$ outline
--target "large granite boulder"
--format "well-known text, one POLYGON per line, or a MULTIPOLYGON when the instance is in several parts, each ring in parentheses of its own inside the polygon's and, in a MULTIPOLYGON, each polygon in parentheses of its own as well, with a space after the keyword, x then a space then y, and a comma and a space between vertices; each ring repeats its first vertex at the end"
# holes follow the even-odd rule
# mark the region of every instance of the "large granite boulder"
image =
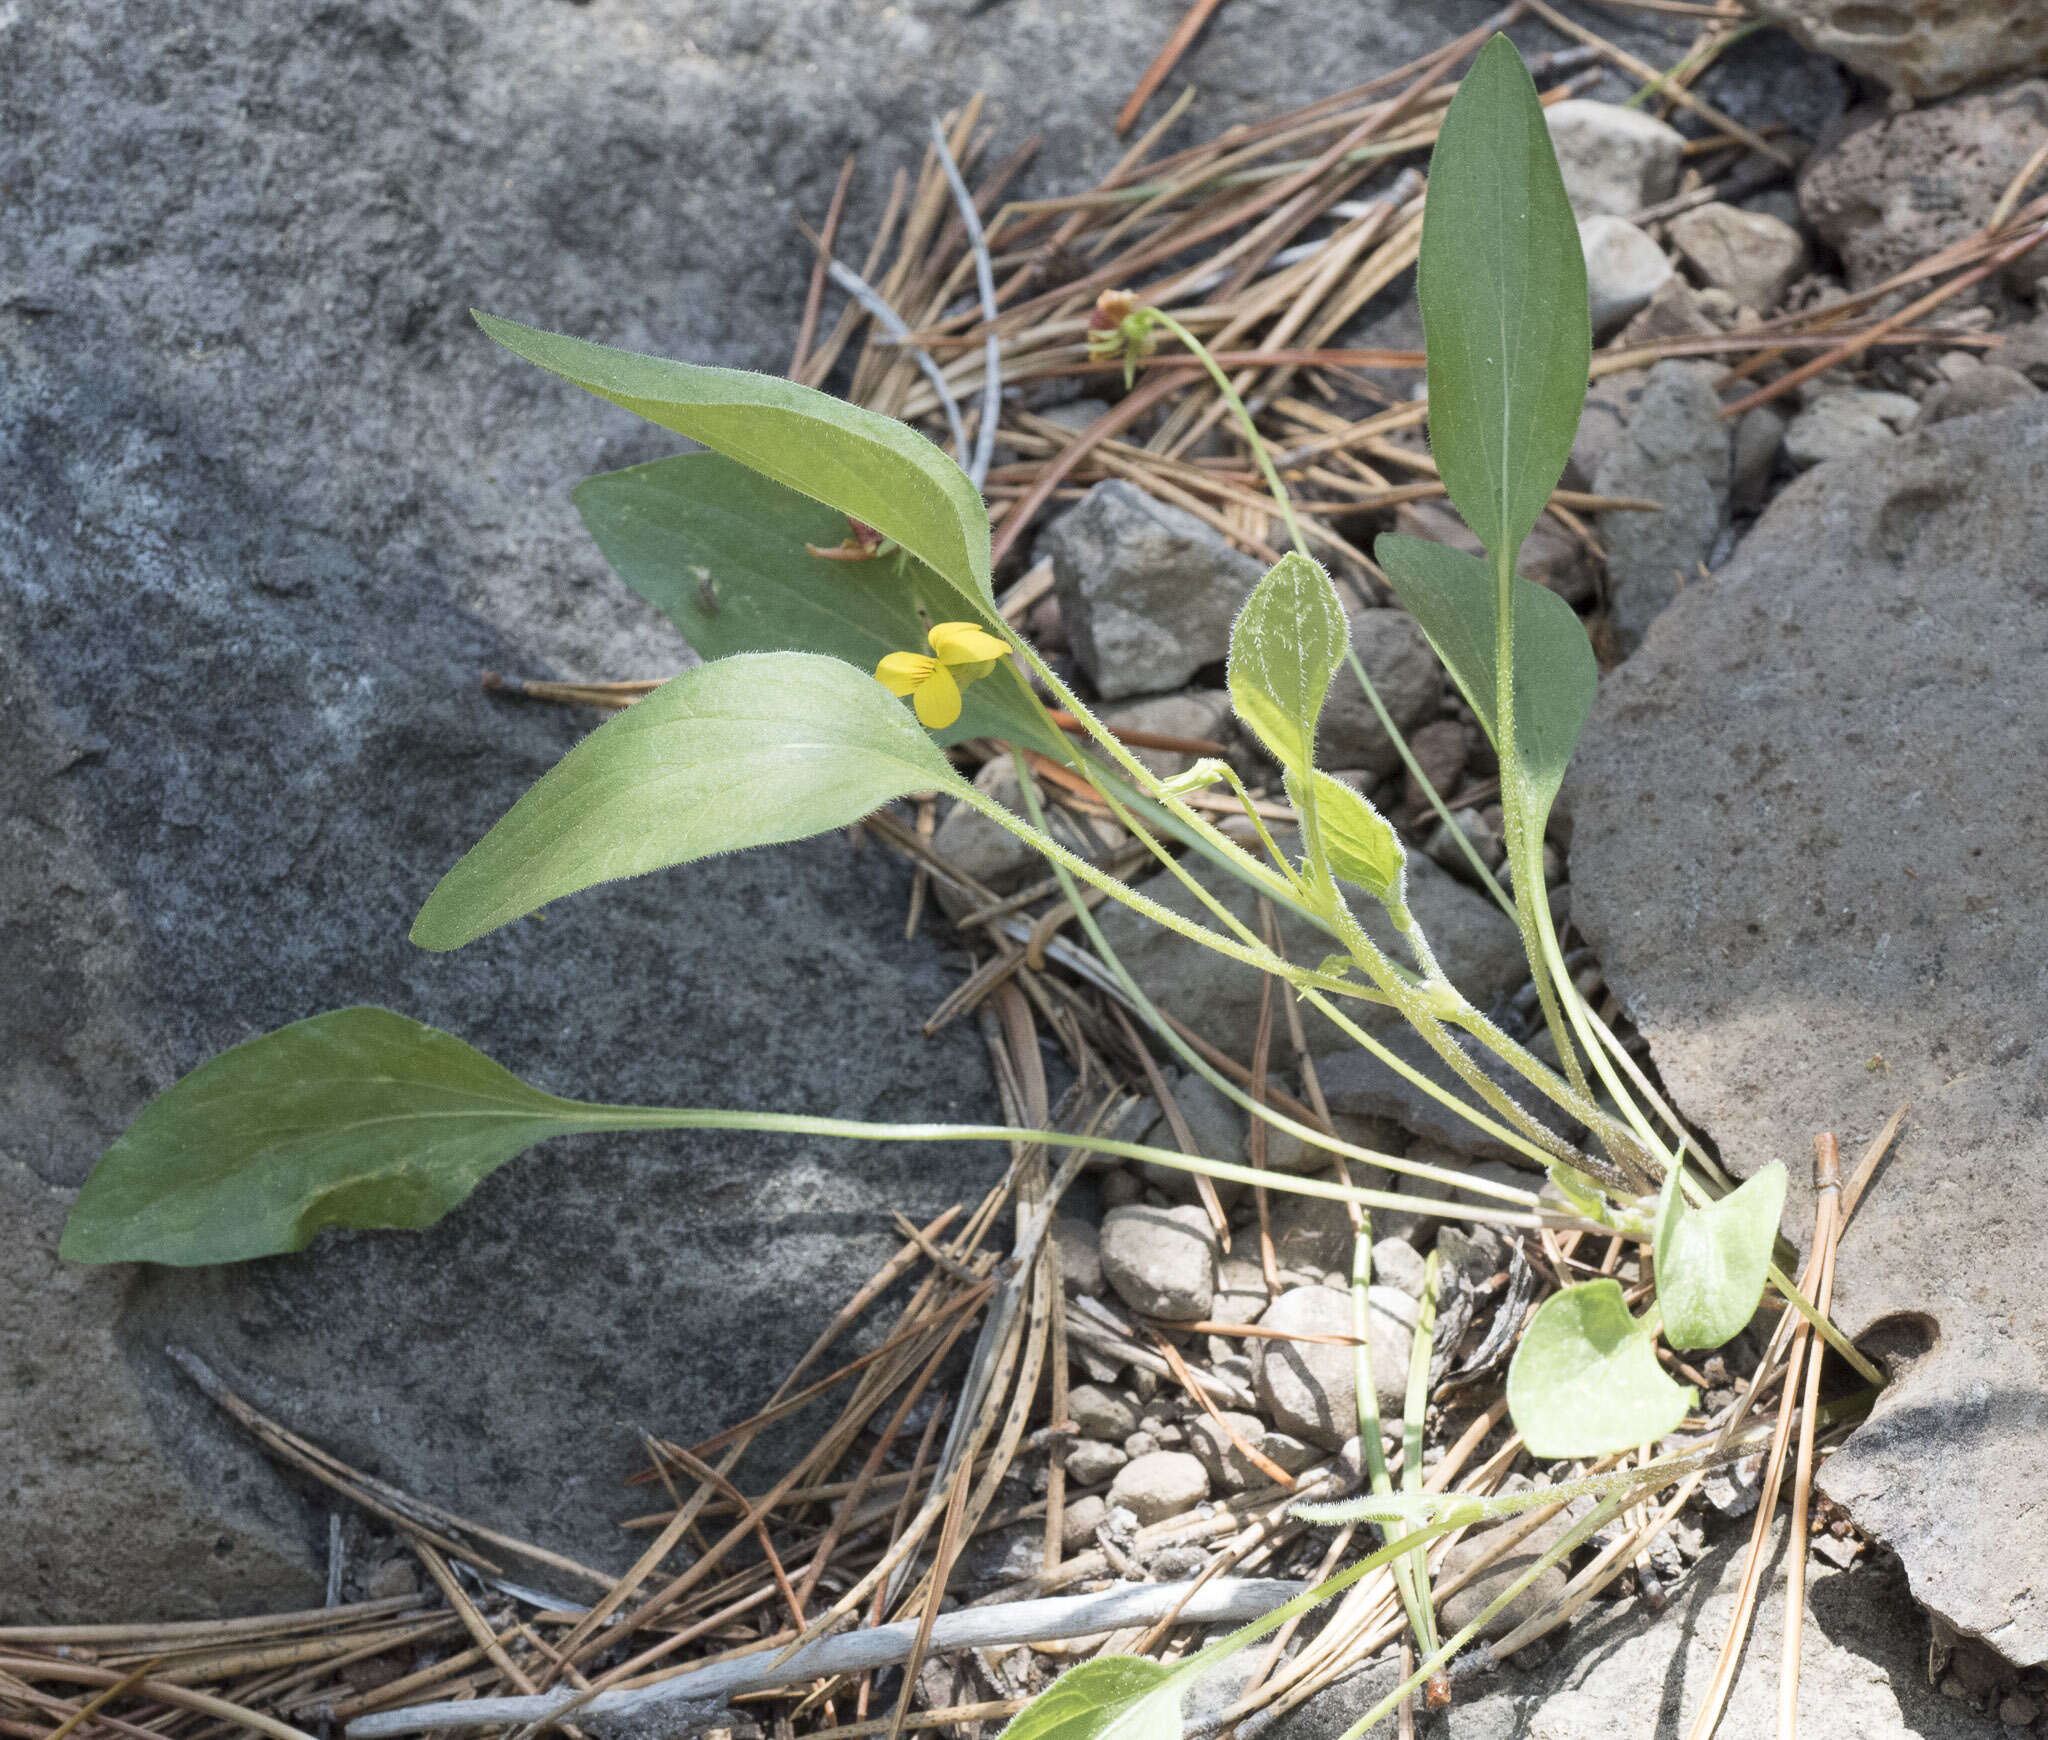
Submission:
POLYGON ((1851 1157, 1902 1100, 1914 1107, 1897 1154, 1877 1176, 1842 1247, 1836 1315, 1855 1336, 1879 1330, 1894 1376, 1869 1421, 1824 1468, 1822 1485, 1900 1554, 1917 1595, 1946 1620, 2024 1665, 2048 1660, 2048 1517, 2034 1491, 2048 1417, 2048 1303, 2037 1261, 2048 1234, 2048 898, 2042 893, 2040 820, 2048 806, 2048 406, 2036 402, 1943 424, 1814 470, 1777 498, 1727 568, 1677 596, 1635 657, 1607 680, 1572 776, 1574 912, 1684 1112, 1712 1134, 1737 1172, 1783 1159, 1796 1181, 1786 1232, 1808 1236, 1811 1136, 1833 1129, 1851 1157))

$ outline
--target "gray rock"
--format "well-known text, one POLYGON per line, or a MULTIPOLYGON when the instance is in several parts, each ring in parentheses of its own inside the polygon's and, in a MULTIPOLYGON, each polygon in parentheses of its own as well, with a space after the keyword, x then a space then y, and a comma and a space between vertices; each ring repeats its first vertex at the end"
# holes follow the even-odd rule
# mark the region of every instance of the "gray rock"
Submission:
POLYGON ((1672 219, 1669 232, 1673 245, 1706 285, 1726 291, 1741 305, 1768 315, 1807 267, 1808 251, 1804 237, 1793 225, 1767 213, 1713 201, 1672 219))
POLYGON ((1425 1277, 1425 1259, 1406 1241, 1396 1237, 1384 1237, 1374 1242, 1371 1253, 1373 1282, 1388 1286, 1419 1300, 1423 1292, 1425 1277))
POLYGON ((1070 1389, 1068 1400, 1068 1414, 1083 1436, 1118 1443, 1138 1427, 1139 1413, 1134 1403, 1120 1392, 1092 1384, 1085 1384, 1070 1389))
MULTIPOLYGON (((1797 186, 1807 223, 1843 258, 1852 291, 1872 286, 1978 230, 2039 142, 2048 117, 2048 83, 2036 78, 2001 90, 1890 115, 1866 110, 1871 119, 1805 164, 1797 186)), ((2043 271, 2037 248, 2007 268, 2015 283, 2028 283, 2043 271)), ((2002 12, 1996 0, 1988 0, 1986 14, 2002 12)))
MULTIPOLYGON (((1411 1146, 1406 1158, 1415 1163, 1436 1166, 1460 1175, 1533 1192, 1547 1184, 1542 1174, 1500 1158, 1476 1159, 1431 1141, 1419 1141, 1411 1146)), ((1508 1205, 1505 1198, 1461 1187, 1442 1185, 1427 1179, 1409 1179, 1408 1183, 1414 1194, 1445 1198, 1451 1201, 1498 1208, 1508 1205)), ((1439 1236, 1439 1246, 1450 1256, 1445 1240, 1461 1245, 1467 1235, 1447 1227, 1439 1236)))
POLYGON ((1914 428, 1924 428, 1959 417, 2000 409, 2038 397, 2040 389, 2020 371, 1996 364, 1981 364, 1933 388, 1921 403, 1914 428))
POLYGON ((1547 126, 1574 212, 1582 221, 1600 214, 1623 219, 1670 196, 1676 188, 1685 140, 1676 130, 1642 111, 1591 99, 1572 98, 1546 109, 1547 126))
MULTIPOLYGON (((1099 915, 1105 936, 1149 996, 1236 1058, 1249 1060, 1256 1036, 1262 976, 1123 907, 1105 904, 1099 915)), ((1528 976, 1518 931, 1498 907, 1418 854, 1408 860, 1408 902, 1450 979, 1482 1010, 1501 1004, 1528 976)), ((1188 863, 1196 879, 1254 930, 1259 922, 1256 896, 1245 884, 1205 859, 1188 863)), ((1282 943, 1291 961, 1316 962, 1336 949, 1330 935, 1283 910, 1279 919, 1282 943)), ((1149 897, 1185 917, 1207 917, 1206 911, 1176 879, 1162 872, 1139 885, 1149 897)), ((1313 1009, 1302 1010, 1310 1050, 1318 1057, 1350 1048, 1352 1043, 1313 1009)), ((1397 960, 1407 960, 1379 907, 1360 894, 1352 903, 1368 933, 1397 960)), ((1350 1004, 1345 1013, 1368 1031, 1383 1032, 1401 1018, 1376 1005, 1350 1004)))
POLYGON ((1125 481, 1113 480, 1097 484, 1079 504, 1046 527, 1037 540, 1038 555, 1052 559, 1062 620, 1077 660, 1104 699, 1113 699, 1180 688, 1202 667, 1224 658, 1236 613, 1264 570, 1252 558, 1232 549, 1214 529, 1184 510, 1155 500, 1125 481))
POLYGON ((1765 18, 1790 30, 1804 43, 1914 99, 1940 98, 1971 86, 2048 70, 2048 13, 2023 0, 1889 0, 1881 9, 1845 0, 1763 0, 1758 10, 1765 18))
POLYGON ((1109 1504, 1130 1510, 1141 1528, 1160 1523, 1194 1508, 1209 1496, 1209 1478, 1200 1460, 1185 1451, 1158 1450, 1131 1460, 1116 1476, 1110 1487, 1109 1504))
MULTIPOLYGON (((2047 809, 2048 641, 2038 554, 2048 543, 2048 405, 2039 400, 1918 433, 1801 479, 1778 497, 1713 585, 1683 597, 1604 690, 1575 765, 1574 913, 1678 1101, 1739 1172, 1805 1151, 1816 1128, 1837 1129, 1848 1154, 1904 1100, 1915 1108, 1901 1145, 1861 1205, 1841 1251, 1834 1314, 1852 1335, 1890 1321, 1898 1376, 1821 1478, 1862 1527, 1899 1550, 1921 1600, 2019 1664, 2048 1660, 2048 1621, 2033 1568, 2048 1562, 2048 1522, 2026 1496, 2034 1448, 2048 1420, 2048 1298, 2015 1253, 2048 1241, 2048 1121, 2042 1114, 2048 1014, 2037 941, 2045 929, 2036 817, 2047 809)), ((1806 1166, 1795 1163, 1786 1231, 1803 1240, 1812 1221, 1806 1166)))
POLYGON ((1791 417, 1774 403, 1754 407, 1735 421, 1730 464, 1730 504, 1737 509, 1757 509, 1765 500, 1791 417))
POLYGON ((1128 1452, 1118 1443, 1101 1441, 1093 1438, 1082 1438, 1071 1443, 1066 1450, 1065 1465, 1070 1483, 1083 1487, 1093 1487, 1109 1480, 1129 1462, 1128 1452))
POLYGON ((1724 523, 1730 474, 1730 433, 1711 382, 1719 371, 1711 365, 1667 361, 1654 367, 1629 417, 1625 433, 1600 462, 1593 486, 1601 494, 1654 499, 1663 505, 1659 514, 1618 511, 1600 515, 1601 534, 1606 543, 1614 629, 1622 648, 1632 651, 1658 613, 1687 585, 1695 584, 1724 523))
MULTIPOLYGON (((1241 1160, 1249 1115, 1204 1077, 1189 1071, 1174 1082, 1171 1095, 1185 1122, 1200 1157, 1234 1163, 1241 1160)), ((1146 1181, 1178 1200, 1191 1202, 1200 1199, 1194 1173, 1162 1163, 1140 1161, 1135 1169, 1146 1181)), ((1163 1114, 1144 1139, 1152 1145, 1172 1149, 1180 1146, 1163 1114)), ((1210 1180, 1220 1203, 1227 1209, 1241 1197, 1244 1187, 1234 1180, 1210 1180)))
MULTIPOLYGON (((1144 732, 1173 737, 1218 742, 1228 753, 1237 734, 1229 694, 1223 690, 1191 689, 1175 694, 1157 696, 1102 709, 1100 716, 1112 729, 1144 732)), ((1198 758, 1194 754, 1133 745, 1132 754, 1160 778, 1171 778, 1187 770, 1198 758)))
MULTIPOLYGON (((1319 1078, 1332 1109, 1397 1123, 1415 1136, 1473 1159, 1514 1160, 1518 1151, 1473 1125, 1372 1055, 1356 1048, 1319 1064, 1319 1078)), ((1490 1052, 1468 1040, 1463 1043, 1467 1055, 1515 1101, 1560 1135, 1573 1139, 1579 1128, 1490 1052)), ((1421 1036, 1406 1028, 1384 1035, 1383 1044, 1406 1063, 1476 1105, 1473 1095, 1421 1036)))
POLYGON ((1085 1494, 1065 1505, 1062 1516, 1062 1546, 1067 1553, 1077 1553, 1095 1546, 1095 1530, 1107 1519, 1108 1507, 1105 1497, 1095 1494, 1085 1494))
POLYGON ((1449 874, 1476 887, 1479 881, 1465 850, 1467 844, 1489 870, 1499 872, 1507 852, 1501 829, 1480 809, 1469 807, 1453 811, 1448 822, 1439 820, 1423 846, 1427 857, 1449 874))
MULTIPOLYGON (((1356 611, 1348 616, 1351 643, 1393 720, 1405 732, 1435 713, 1442 689, 1441 669, 1419 627, 1404 610, 1375 608, 1356 611)), ((1325 767, 1366 770, 1377 777, 1391 773, 1399 764, 1398 752, 1361 688, 1347 668, 1332 685, 1318 728, 1318 760, 1325 767)))
POLYGON ((1269 1196, 1269 1224, 1278 1268, 1317 1275, 1334 1272, 1348 1279, 1352 1264, 1354 1233, 1346 1204, 1320 1197, 1273 1193, 1269 1196))
MULTIPOLYGON (((1279 1430, 1334 1452, 1358 1431, 1355 1349, 1351 1344, 1270 1339, 1261 1342, 1256 1365, 1256 1395, 1268 1418, 1279 1430)), ((1393 1288, 1373 1287, 1368 1294, 1368 1326, 1373 1382, 1383 1420, 1398 1421, 1403 1407, 1414 1328, 1418 1318, 1417 1301, 1393 1288)), ((1353 1303, 1348 1292, 1325 1286, 1298 1287, 1277 1298, 1261 1319, 1261 1327, 1297 1333, 1351 1336, 1353 1303)))
POLYGON ((1196 1321, 1206 1317, 1215 1292, 1218 1240, 1205 1212, 1199 1206, 1185 1205, 1161 1209, 1138 1205, 1110 1210, 1102 1228, 1101 1255, 1104 1276, 1119 1297, 1136 1311, 1170 1321, 1196 1321))
POLYGON ((1648 370, 1627 370, 1594 380, 1584 401, 1564 479, 1566 486, 1590 491, 1604 461, 1622 442, 1628 422, 1648 382, 1648 370))
MULTIPOLYGON (((946 861, 998 893, 1011 892, 1050 873, 1048 862, 1035 848, 971 806, 956 799, 941 820, 931 844, 946 861)), ((1129 843, 1131 837, 1113 820, 1078 815, 1062 807, 1046 805, 1047 829, 1058 842, 1091 862, 1103 862, 1129 843)), ((975 787, 1018 816, 1026 813, 1008 756, 1000 756, 985 763, 975 776, 975 787)), ((940 883, 938 892, 943 906, 956 917, 973 903, 940 883)))
POLYGON ((1920 412, 1919 404, 1904 395, 1864 389, 1843 389, 1816 399, 1794 418, 1785 432, 1784 451, 1794 466, 1802 470, 1830 460, 1849 457, 1889 443, 1893 437, 1913 424, 1920 412))
POLYGON ((1217 1286, 1210 1314, 1212 1321, 1230 1324, 1255 1323, 1270 1301, 1268 1292, 1259 1262, 1231 1254, 1219 1261, 1217 1286))
MULTIPOLYGON (((1203 1414, 1189 1424, 1189 1449, 1207 1471, 1212 1490, 1234 1492, 1269 1483, 1271 1478, 1247 1456, 1216 1418, 1203 1414)), ((1239 1412, 1222 1412, 1221 1419, 1241 1440, 1263 1453, 1264 1424, 1257 1416, 1239 1412)))
POLYGON ((1049 1232, 1061 1269, 1064 1290, 1069 1294, 1099 1295, 1103 1286, 1099 1228, 1087 1222, 1062 1215, 1052 1221, 1049 1232))
MULTIPOLYGON (((1301 1138, 1269 1127, 1266 1160, 1268 1170, 1303 1176, 1330 1176, 1337 1156, 1301 1138)), ((1397 1151, 1401 1135, 1396 1127, 1383 1121, 1333 1113, 1332 1121, 1337 1138, 1373 1152, 1397 1151)), ((1364 1188, 1386 1188, 1386 1171, 1353 1158, 1344 1160, 1353 1182, 1364 1188)))
POLYGON ((1619 329, 1650 302, 1655 293, 1674 275, 1674 267, 1654 239, 1619 215, 1596 215, 1583 219, 1578 227, 1586 268, 1590 316, 1595 339, 1601 341, 1619 329))
MULTIPOLYGON (((1574 1520, 1567 1511, 1560 1511, 1442 1600, 1438 1613, 1445 1636, 1462 1630, 1536 1565, 1537 1561, 1568 1534, 1574 1520)), ((1552 1607, 1563 1597, 1569 1576, 1563 1562, 1551 1565, 1480 1628, 1477 1636, 1480 1641, 1495 1641, 1552 1607)), ((1483 1558, 1505 1534, 1525 1526, 1527 1518, 1518 1518, 1464 1535, 1446 1554, 1440 1579, 1463 1575, 1483 1558)))
MULTIPOLYGON (((1688 1732, 1714 1674, 1746 1558, 1747 1530, 1709 1551, 1655 1614, 1638 1598, 1591 1606, 1561 1634, 1554 1655, 1524 1666, 1525 1651, 1508 1671, 1462 1682, 1457 1702, 1439 1719, 1450 1740, 1640 1740, 1645 1734, 1680 1735, 1688 1732)), ((1809 1570, 1800 1655, 1800 1732, 1826 1740, 1988 1740, 1996 1731, 1985 1715, 1943 1696, 1927 1682, 1927 1627, 1895 1562, 1882 1561, 1849 1571, 1809 1570)), ((1784 1575, 1779 1568, 1765 1580, 1748 1652, 1718 1732, 1748 1737, 1774 1733, 1779 1680, 1777 1640, 1784 1634, 1784 1575)), ((1262 1732, 1262 1740, 1336 1740, 1401 1682, 1397 1660, 1378 1661, 1317 1694, 1262 1732)), ((1396 1725, 1391 1717, 1371 1731, 1372 1740, 1392 1740, 1396 1725)), ((1781 1568, 1782 1544, 1769 1563, 1781 1568)))

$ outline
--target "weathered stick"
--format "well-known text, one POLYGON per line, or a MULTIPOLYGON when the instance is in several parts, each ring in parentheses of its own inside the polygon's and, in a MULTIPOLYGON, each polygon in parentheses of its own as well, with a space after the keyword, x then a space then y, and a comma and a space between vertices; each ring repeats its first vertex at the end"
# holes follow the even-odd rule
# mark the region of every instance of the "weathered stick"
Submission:
MULTIPOLYGON (((1052 1598, 961 1610, 941 1616, 932 1624, 928 1650, 933 1652, 1037 1642, 1145 1624, 1179 1608, 1179 1623, 1192 1625, 1247 1621, 1303 1593, 1308 1585, 1283 1579, 1221 1579, 1197 1590, 1193 1582, 1130 1586, 1094 1595, 1052 1598)), ((672 1705, 718 1703, 742 1694, 898 1664, 909 1656, 920 1626, 909 1621, 824 1638, 777 1666, 770 1650, 632 1690, 606 1693, 581 1702, 579 1715, 653 1718, 672 1705)), ((362 1716, 347 1726, 348 1740, 542 1720, 578 1698, 569 1692, 549 1696, 484 1699, 410 1707, 362 1716)))

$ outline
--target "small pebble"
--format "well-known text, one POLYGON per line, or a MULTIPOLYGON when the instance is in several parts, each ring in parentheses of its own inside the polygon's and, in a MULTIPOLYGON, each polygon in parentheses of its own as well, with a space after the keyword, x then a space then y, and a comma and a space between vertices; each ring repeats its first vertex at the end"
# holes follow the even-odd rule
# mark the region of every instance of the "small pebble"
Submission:
POLYGON ((1068 1295, 1100 1296, 1103 1285, 1098 1229, 1089 1223, 1067 1216, 1059 1216, 1054 1219, 1048 1233, 1060 1262, 1064 1288, 1068 1295))
POLYGON ((1139 1312, 1168 1321, 1195 1321, 1207 1317, 1216 1291, 1218 1240, 1205 1211, 1194 1204, 1159 1209, 1134 1205, 1111 1210, 1103 1225, 1100 1248, 1104 1278, 1126 1304, 1139 1312))
POLYGON ((1070 1484, 1086 1487, 1096 1486, 1110 1479, 1128 1464, 1128 1453, 1118 1445, 1091 1439, 1079 1439, 1069 1446, 1066 1455, 1066 1469, 1070 1484))
POLYGON ((1068 1398, 1068 1415, 1084 1437, 1117 1443, 1138 1429, 1139 1413, 1136 1404, 1120 1392, 1093 1384, 1083 1384, 1070 1390, 1068 1398))
POLYGON ((1127 1508, 1143 1528, 1190 1510, 1209 1496, 1209 1478, 1201 1462, 1188 1452, 1159 1450, 1134 1459, 1119 1471, 1110 1488, 1110 1504, 1127 1508))
POLYGON ((1094 1544, 1095 1530, 1104 1521, 1108 1511, 1107 1501, 1100 1495, 1088 1494, 1069 1502, 1064 1508, 1062 1519, 1062 1543, 1064 1550, 1070 1553, 1081 1551, 1094 1544))

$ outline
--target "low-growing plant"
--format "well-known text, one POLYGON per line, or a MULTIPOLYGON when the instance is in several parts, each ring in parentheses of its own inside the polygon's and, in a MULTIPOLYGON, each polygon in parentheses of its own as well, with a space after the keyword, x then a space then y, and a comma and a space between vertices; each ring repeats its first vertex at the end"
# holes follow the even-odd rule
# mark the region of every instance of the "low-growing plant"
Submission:
MULTIPOLYGON (((1787 1180, 1774 1164, 1731 1192, 1574 987, 1552 919, 1542 870, 1545 826, 1598 683, 1585 628, 1561 597, 1516 576, 1517 554, 1563 473, 1588 378, 1591 338, 1579 241, 1533 84, 1510 43, 1498 36, 1479 54, 1444 118, 1431 166, 1419 266, 1433 454, 1449 496, 1485 550, 1484 558, 1408 537, 1381 536, 1375 554, 1498 752, 1509 892, 1494 889, 1519 926, 1560 1068, 1511 1037, 1446 977, 1406 898, 1405 847, 1386 817, 1315 761, 1318 718, 1334 681, 1364 683, 1336 586, 1307 552, 1281 480, 1243 405, 1197 338, 1165 311, 1105 296, 1090 341, 1098 355, 1131 359, 1170 337, 1205 362, 1259 462, 1296 545, 1254 587, 1231 634, 1227 685, 1238 718, 1277 765, 1300 830, 1290 843, 1272 838, 1234 770, 1214 759, 1162 780, 1131 753, 995 608, 989 520, 978 489, 948 456, 903 424, 779 379, 640 356, 479 314, 484 331, 514 353, 705 448, 585 481, 574 501, 606 557, 630 586, 665 611, 705 659, 581 741, 444 876, 410 933, 422 948, 450 951, 595 884, 842 827, 907 794, 944 793, 1046 856, 1096 949, 1162 1045, 1267 1126, 1415 1181, 1399 1196, 1086 1134, 575 1102, 533 1088, 453 1036, 373 1006, 322 1013, 221 1053, 150 1103, 101 1160, 78 1196, 60 1248, 78 1262, 224 1263, 303 1248, 323 1227, 425 1228, 533 1142, 574 1131, 703 1128, 900 1141, 1033 1140, 1356 1203, 1526 1226, 1595 1224, 1651 1245, 1656 1298, 1637 1313, 1611 1278, 1564 1288, 1535 1312, 1506 1386, 1512 1421, 1537 1457, 1583 1457, 1651 1445, 1680 1424, 1696 1397, 1661 1367, 1655 1347, 1716 1347, 1745 1327, 1768 1281, 1813 1315, 1771 1260, 1787 1180), (1155 1009, 1094 924, 1079 881, 1252 970, 1276 976, 1358 1045, 1550 1174, 1552 1196, 1361 1148, 1274 1111, 1212 1066, 1155 1009), (1068 850, 1045 831, 1026 750, 1073 770, 1199 904, 1185 917, 1068 850), (1327 932, 1331 952, 1313 965, 1285 959, 1174 855, 1188 847, 1327 932), (961 775, 944 750, 968 738, 1012 744, 1025 814, 1015 814, 961 775), (1345 1011, 1362 1003, 1398 1010, 1468 1096, 1428 1079, 1345 1011), (1589 1136, 1569 1143, 1482 1068, 1463 1041, 1475 1041, 1589 1136), (1241 800, 1250 845, 1185 800, 1219 784, 1241 800), (1407 958, 1381 949, 1359 918, 1361 899, 1382 909, 1407 958), (1049 700, 1086 730, 1083 749, 1050 717, 1049 700)), ((1177 1735, 1179 1693, 1193 1674, 1382 1563, 1393 1565, 1422 1646, 1418 1684, 1477 1629, 1437 1644, 1417 1550, 1436 1535, 1524 1503, 1392 1491, 1385 1477, 1369 1372, 1360 1375, 1372 1493, 1301 1514, 1412 1529, 1283 1610, 1175 1667, 1111 1657, 1076 1668, 1015 1720, 1014 1736, 1177 1735)), ((1695 1455, 1580 1483, 1601 1505, 1541 1561, 1551 1564, 1636 1493, 1704 1462, 1695 1455)))

